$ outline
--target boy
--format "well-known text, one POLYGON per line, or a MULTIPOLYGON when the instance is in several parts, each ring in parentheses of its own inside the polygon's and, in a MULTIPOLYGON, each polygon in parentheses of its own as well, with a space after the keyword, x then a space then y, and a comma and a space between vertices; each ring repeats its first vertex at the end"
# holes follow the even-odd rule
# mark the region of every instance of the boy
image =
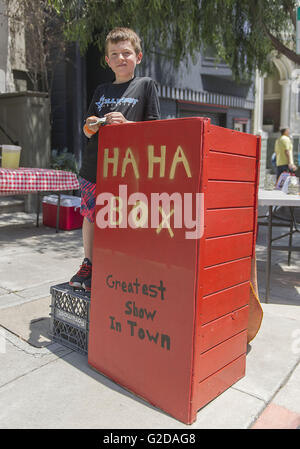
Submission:
POLYGON ((135 69, 142 59, 140 39, 133 30, 126 28, 115 28, 106 36, 105 49, 105 61, 115 74, 115 80, 111 83, 100 84, 96 89, 87 113, 87 118, 83 130, 89 141, 85 150, 80 174, 81 198, 81 213, 84 217, 82 229, 84 252, 84 260, 79 270, 71 279, 69 285, 76 287, 82 287, 87 291, 91 291, 91 285, 95 208, 96 173, 97 169, 98 134, 101 124, 93 124, 97 118, 106 117, 105 125, 141 121, 156 120, 160 118, 160 110, 158 96, 154 81, 147 77, 135 77, 135 69))

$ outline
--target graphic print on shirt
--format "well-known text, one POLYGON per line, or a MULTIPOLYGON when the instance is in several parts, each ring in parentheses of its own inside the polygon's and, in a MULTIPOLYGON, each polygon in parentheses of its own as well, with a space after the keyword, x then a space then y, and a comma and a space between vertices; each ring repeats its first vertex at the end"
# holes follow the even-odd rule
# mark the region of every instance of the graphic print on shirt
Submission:
POLYGON ((108 106, 118 106, 122 104, 124 105, 128 105, 135 106, 139 100, 134 98, 129 97, 113 98, 107 98, 103 95, 102 95, 99 100, 99 101, 95 103, 99 113, 100 113, 103 107, 108 106))

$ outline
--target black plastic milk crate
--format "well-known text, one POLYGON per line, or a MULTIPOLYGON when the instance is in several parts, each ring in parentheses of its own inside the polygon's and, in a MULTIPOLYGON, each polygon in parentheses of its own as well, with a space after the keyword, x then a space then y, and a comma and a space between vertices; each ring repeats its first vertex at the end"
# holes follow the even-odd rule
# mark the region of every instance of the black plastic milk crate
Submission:
POLYGON ((50 334, 53 340, 58 342, 72 349, 86 354, 88 350, 89 322, 90 304, 90 293, 87 293, 83 290, 72 288, 68 283, 64 283, 50 287, 50 294, 52 295, 50 309, 51 307, 50 318, 50 334))

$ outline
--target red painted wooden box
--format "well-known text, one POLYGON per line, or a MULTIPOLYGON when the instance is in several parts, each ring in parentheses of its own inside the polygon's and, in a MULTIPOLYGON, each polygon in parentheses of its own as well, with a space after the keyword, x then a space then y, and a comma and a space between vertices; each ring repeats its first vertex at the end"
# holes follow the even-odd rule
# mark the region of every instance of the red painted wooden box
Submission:
POLYGON ((247 328, 251 262, 255 241, 258 177, 260 142, 259 137, 211 125, 210 120, 202 118, 185 118, 102 127, 99 139, 97 197, 88 359, 90 365, 119 384, 185 423, 192 423, 196 418, 198 410, 245 375, 247 328))

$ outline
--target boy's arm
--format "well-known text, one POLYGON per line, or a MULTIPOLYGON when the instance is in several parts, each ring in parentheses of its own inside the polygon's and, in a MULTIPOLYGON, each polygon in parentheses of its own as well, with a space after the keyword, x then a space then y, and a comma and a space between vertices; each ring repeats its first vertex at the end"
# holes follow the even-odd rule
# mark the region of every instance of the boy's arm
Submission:
POLYGON ((101 123, 93 124, 98 117, 94 116, 91 116, 87 118, 85 123, 83 127, 83 131, 86 137, 90 138, 91 137, 98 131, 101 125, 101 123))

